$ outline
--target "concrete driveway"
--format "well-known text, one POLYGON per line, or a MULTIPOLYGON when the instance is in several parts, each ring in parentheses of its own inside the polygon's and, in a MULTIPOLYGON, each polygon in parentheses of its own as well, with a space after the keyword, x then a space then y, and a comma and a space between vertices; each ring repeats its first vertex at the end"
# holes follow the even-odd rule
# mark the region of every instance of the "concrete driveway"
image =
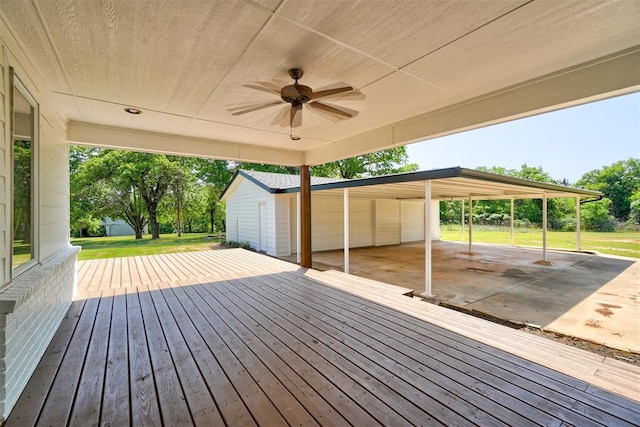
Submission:
MULTIPOLYGON (((435 241, 432 252, 433 266, 433 293, 435 298, 446 303, 482 312, 502 319, 526 323, 614 348, 640 353, 640 261, 628 258, 559 251, 548 251, 549 266, 541 263, 542 255, 541 250, 504 246, 475 244, 470 255, 466 243, 435 241)), ((417 293, 424 292, 424 243, 415 243, 396 246, 352 249, 350 253, 351 274, 414 289, 417 293)), ((343 251, 313 253, 313 267, 319 269, 343 269, 343 251)))

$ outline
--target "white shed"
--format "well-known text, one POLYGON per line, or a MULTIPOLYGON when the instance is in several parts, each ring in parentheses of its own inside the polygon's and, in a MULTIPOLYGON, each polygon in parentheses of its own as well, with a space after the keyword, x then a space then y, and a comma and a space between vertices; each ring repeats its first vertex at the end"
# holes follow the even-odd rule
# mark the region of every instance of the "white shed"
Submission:
MULTIPOLYGON (((248 243, 254 248, 274 256, 288 256, 297 251, 297 196, 301 179, 296 175, 240 170, 225 191, 222 198, 226 203, 226 218, 227 240, 248 243)), ((349 204, 349 247, 383 246, 425 240, 424 198, 406 199, 370 196, 360 197, 351 197, 349 204)), ((344 249, 344 200, 341 194, 322 190, 317 187, 331 183, 346 187, 351 180, 317 177, 311 177, 312 202, 311 206, 312 234, 312 251, 344 249)), ((432 206, 432 241, 439 238, 439 205, 435 202, 432 206)))

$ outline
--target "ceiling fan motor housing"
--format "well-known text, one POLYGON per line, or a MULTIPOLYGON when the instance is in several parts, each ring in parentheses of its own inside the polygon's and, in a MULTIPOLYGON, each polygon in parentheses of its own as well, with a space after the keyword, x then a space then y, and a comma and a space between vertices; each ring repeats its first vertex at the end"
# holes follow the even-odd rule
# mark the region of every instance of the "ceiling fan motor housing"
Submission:
POLYGON ((281 89, 281 97, 285 102, 292 103, 304 103, 308 102, 311 98, 313 91, 310 87, 304 85, 298 84, 297 81, 294 85, 290 85, 286 86, 281 89))

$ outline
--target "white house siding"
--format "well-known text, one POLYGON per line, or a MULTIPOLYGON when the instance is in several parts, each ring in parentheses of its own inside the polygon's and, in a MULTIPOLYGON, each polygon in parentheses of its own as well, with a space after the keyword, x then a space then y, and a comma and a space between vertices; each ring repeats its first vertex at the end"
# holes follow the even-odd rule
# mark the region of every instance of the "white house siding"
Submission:
MULTIPOLYGON (((349 247, 365 247, 373 245, 373 200, 356 198, 351 197, 349 201, 349 247)), ((339 248, 343 247, 341 241, 339 248)))
MULTIPOLYGON (((55 103, 45 97, 39 88, 44 87, 37 77, 48 70, 34 70, 7 27, 0 20, 0 166, 0 183, 2 190, 0 197, 0 274, 3 279, 0 289, 0 411, 2 419, 7 417, 69 307, 74 293, 76 249, 69 246, 69 205, 68 150, 65 122, 55 109, 55 103), (37 172, 39 191, 38 216, 36 240, 39 246, 38 264, 16 277, 12 277, 10 262, 11 240, 11 172, 12 168, 10 122, 10 67, 14 68, 16 74, 39 104, 39 168, 37 172)), ((34 35, 28 40, 22 40, 33 52, 41 52, 48 42, 34 35)))
POLYGON ((311 206, 312 218, 312 251, 320 251, 341 248, 344 240, 343 213, 343 199, 340 197, 335 197, 317 196, 312 194, 312 202, 311 206))
POLYGON ((237 185, 230 189, 226 199, 227 239, 232 241, 243 242, 247 242, 254 248, 258 249, 260 241, 259 230, 259 205, 262 203, 266 204, 267 222, 267 253, 274 256, 276 252, 275 233, 275 203, 274 196, 270 193, 242 177, 236 180, 237 185))
POLYGON ((402 201, 400 205, 401 227, 401 242, 407 242, 420 241, 424 240, 425 218, 424 205, 424 201, 402 201))
MULTIPOLYGON (((276 245, 275 252, 275 256, 287 256, 292 253, 291 246, 291 220, 290 201, 292 198, 290 195, 280 194, 274 196, 275 202, 275 227, 275 241, 276 245)), ((295 209, 293 215, 297 215, 295 209)), ((293 235, 295 237, 295 229, 293 235)), ((295 204, 295 198, 293 198, 295 204)))
POLYGON ((374 201, 374 246, 392 245, 401 243, 400 223, 401 219, 400 210, 400 200, 378 199, 374 201))
MULTIPOLYGON (((424 241, 424 201, 375 200, 352 197, 349 201, 350 222, 350 248, 374 246, 375 231, 379 232, 378 245, 398 244, 403 242, 424 241), (378 207, 378 214, 374 215, 374 207, 378 207)), ((317 193, 312 195, 312 251, 343 249, 343 199, 338 197, 329 197, 317 193)), ((296 252, 297 214, 297 203, 295 195, 289 197, 289 214, 290 252, 286 251, 285 246, 279 247, 278 256, 284 256, 296 252)), ((432 240, 437 240, 439 236, 439 210, 437 200, 432 205, 432 240)), ((279 226, 283 229, 287 228, 283 223, 279 226)))
MULTIPOLYGON (((401 203, 401 243, 420 241, 424 240, 425 227, 424 206, 424 201, 404 200, 401 203)), ((440 235, 439 220, 439 202, 433 199, 431 207, 432 222, 431 223, 431 240, 438 240, 440 235)))

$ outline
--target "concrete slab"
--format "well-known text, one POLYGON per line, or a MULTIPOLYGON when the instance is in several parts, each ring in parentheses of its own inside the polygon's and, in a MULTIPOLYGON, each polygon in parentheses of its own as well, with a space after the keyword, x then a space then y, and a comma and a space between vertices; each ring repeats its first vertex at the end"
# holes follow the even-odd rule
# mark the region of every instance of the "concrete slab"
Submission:
MULTIPOLYGON (((446 303, 480 311, 503 319, 540 326, 545 329, 576 337, 615 348, 640 353, 640 261, 636 259, 560 251, 548 251, 549 266, 541 263, 542 255, 541 250, 507 246, 475 244, 470 255, 466 243, 438 241, 433 244, 432 292, 436 298, 446 303)), ((351 274, 413 289, 419 293, 424 291, 424 243, 413 243, 396 246, 352 249, 350 253, 351 274)), ((313 267, 322 270, 343 270, 343 251, 338 251, 313 253, 313 267)))

